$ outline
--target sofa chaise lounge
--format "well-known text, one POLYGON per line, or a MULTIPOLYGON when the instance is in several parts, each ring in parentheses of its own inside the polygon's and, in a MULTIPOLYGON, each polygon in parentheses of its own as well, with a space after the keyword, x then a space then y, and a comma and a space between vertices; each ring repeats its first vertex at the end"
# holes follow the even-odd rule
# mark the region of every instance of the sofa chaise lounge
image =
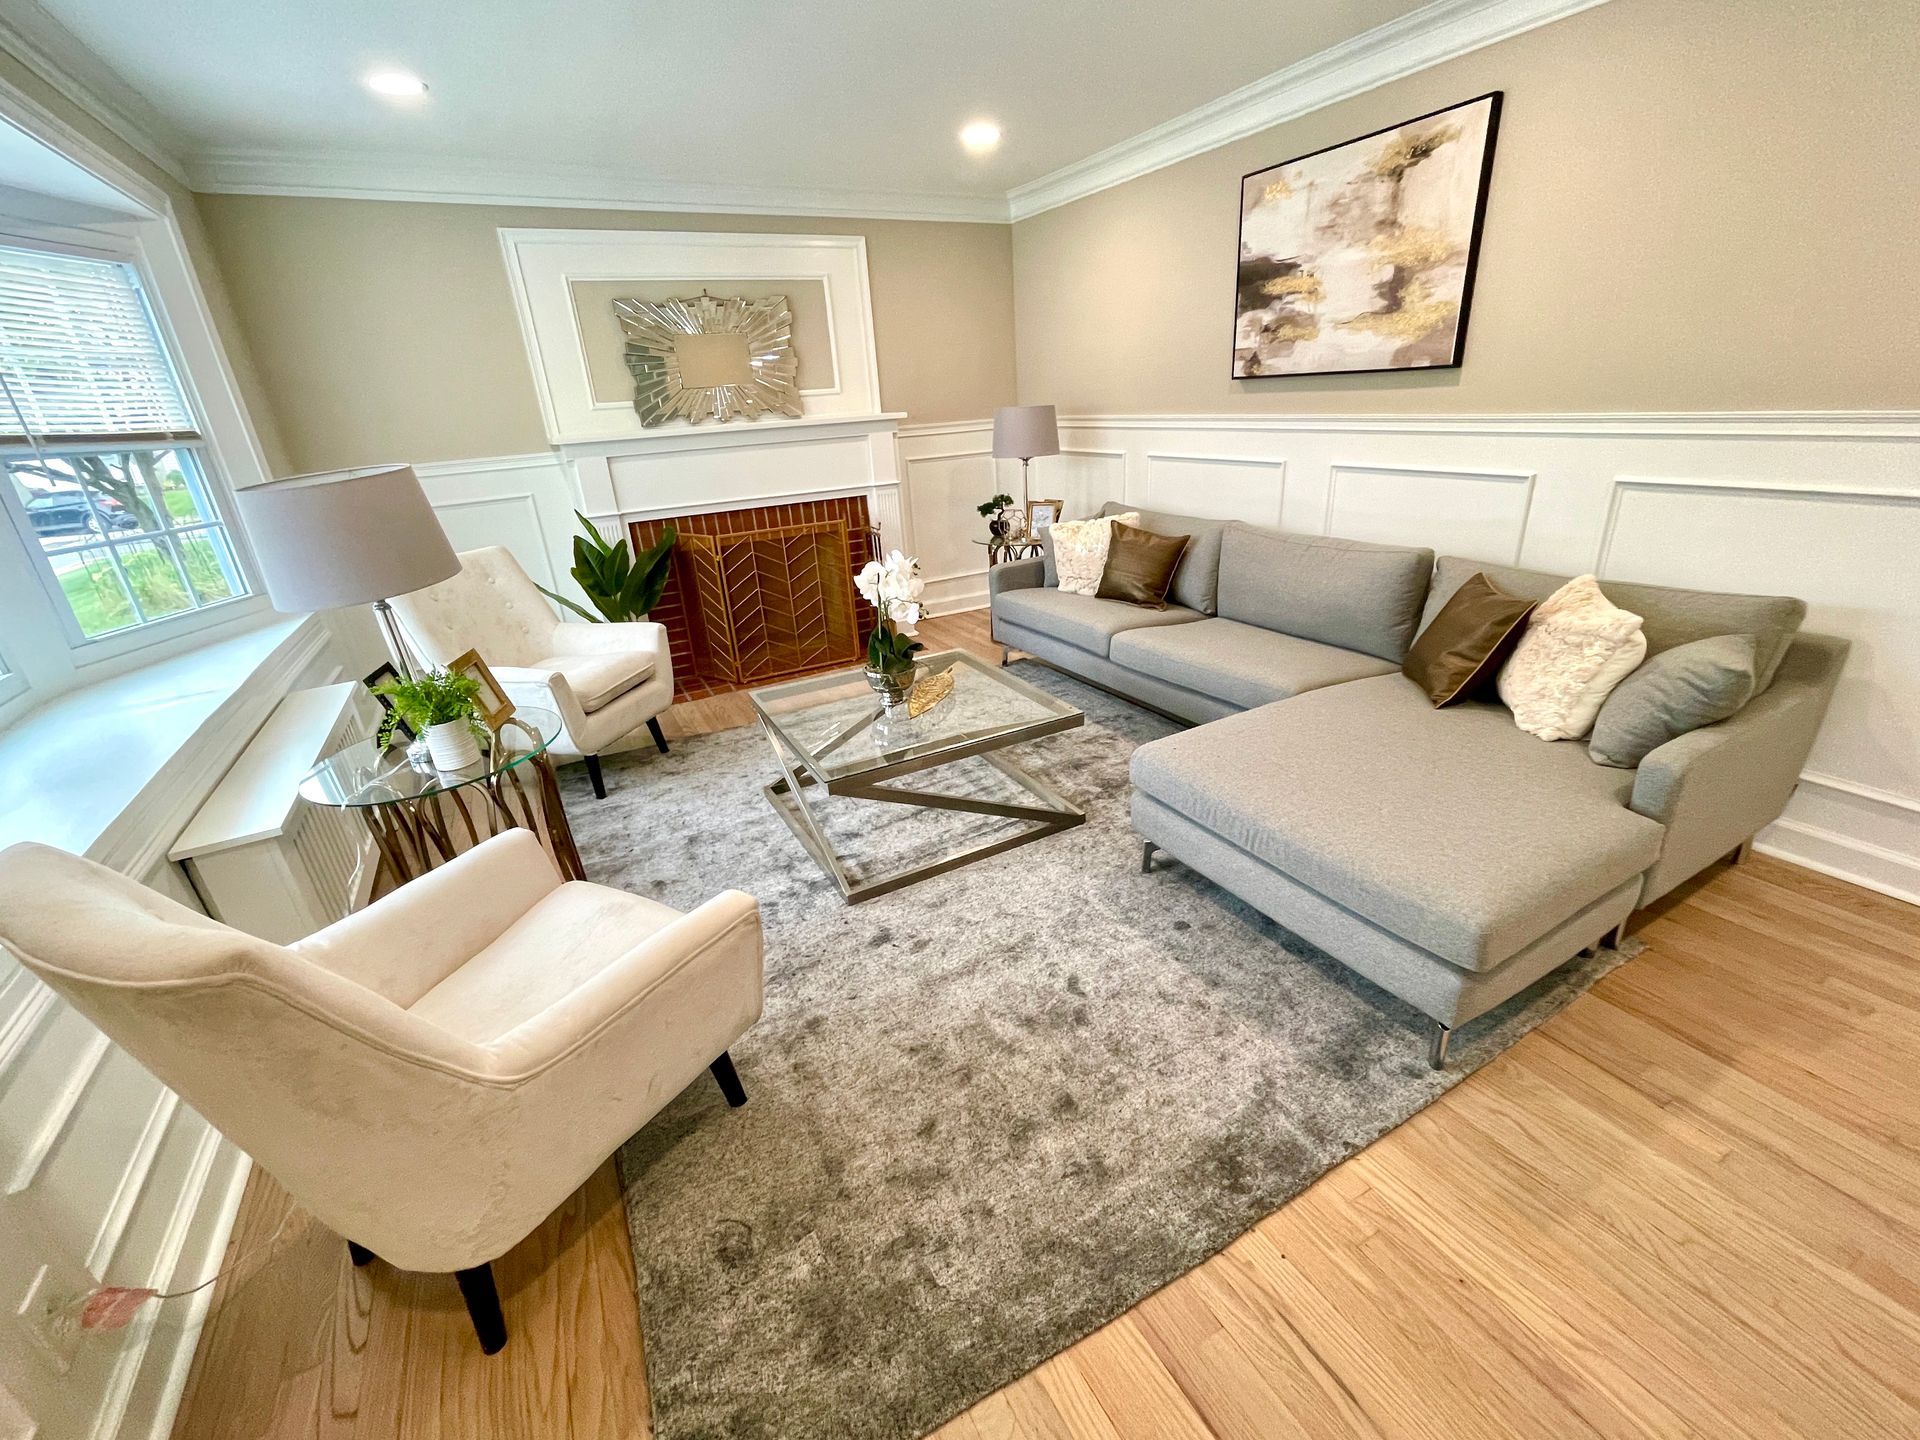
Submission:
POLYGON ((1544 742, 1520 730, 1503 704, 1479 699, 1438 709, 1399 669, 1411 642, 1459 586, 1478 571, 1510 594, 1545 599, 1566 577, 1400 548, 1142 510, 1141 526, 1195 536, 1163 611, 1059 591, 1049 557, 999 566, 989 573, 993 633, 1006 661, 1012 649, 1195 727, 1141 746, 1132 757, 1132 822, 1144 840, 1143 869, 1164 850, 1431 1018, 1430 1062, 1443 1066, 1451 1033, 1576 956, 1622 934, 1630 914, 1737 849, 1784 810, 1821 722, 1848 647, 1844 640, 1799 632, 1803 601, 1605 581, 1608 598, 1643 617, 1650 655, 1706 636, 1735 633, 1758 636, 1763 688, 1734 717, 1667 741, 1631 770, 1594 763, 1584 741, 1544 742))

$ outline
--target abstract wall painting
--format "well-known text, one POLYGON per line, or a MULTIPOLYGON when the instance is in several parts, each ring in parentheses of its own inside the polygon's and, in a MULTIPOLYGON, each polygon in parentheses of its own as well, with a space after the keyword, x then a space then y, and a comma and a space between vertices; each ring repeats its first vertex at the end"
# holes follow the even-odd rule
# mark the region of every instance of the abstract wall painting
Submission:
POLYGON ((1234 378, 1445 368, 1461 364, 1502 93, 1492 93, 1247 175, 1242 180, 1233 364, 1234 378))

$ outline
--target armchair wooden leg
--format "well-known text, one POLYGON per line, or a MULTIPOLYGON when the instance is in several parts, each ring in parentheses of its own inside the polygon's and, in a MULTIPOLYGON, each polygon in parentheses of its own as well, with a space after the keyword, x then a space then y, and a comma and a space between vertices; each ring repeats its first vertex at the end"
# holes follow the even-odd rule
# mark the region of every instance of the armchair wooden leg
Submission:
POLYGON ((465 1302, 483 1353, 491 1355, 501 1350, 507 1342, 507 1332, 490 1263, 457 1272, 455 1277, 465 1302))
POLYGON ((659 753, 668 753, 668 743, 663 733, 657 717, 647 719, 647 726, 659 753))
POLYGON ((747 1096, 728 1052, 724 1052, 709 1067, 730 1107, 735 1108, 743 1106, 747 1101, 747 1096))
POLYGON ((591 784, 597 798, 604 799, 607 793, 603 777, 599 755, 588 755, 583 758, 591 784))
POLYGON ((350 1239, 347 1243, 352 1263, 355 1267, 364 1267, 370 1263, 376 1258, 373 1252, 350 1239))

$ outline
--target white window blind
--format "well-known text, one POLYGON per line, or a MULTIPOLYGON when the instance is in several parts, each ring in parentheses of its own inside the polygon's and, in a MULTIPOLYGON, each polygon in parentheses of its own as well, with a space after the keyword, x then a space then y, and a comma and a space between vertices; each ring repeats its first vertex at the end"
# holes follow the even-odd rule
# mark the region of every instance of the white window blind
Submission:
POLYGON ((32 442, 44 447, 123 441, 185 441, 199 438, 194 421, 153 323, 134 270, 128 264, 0 246, 0 441, 32 442))

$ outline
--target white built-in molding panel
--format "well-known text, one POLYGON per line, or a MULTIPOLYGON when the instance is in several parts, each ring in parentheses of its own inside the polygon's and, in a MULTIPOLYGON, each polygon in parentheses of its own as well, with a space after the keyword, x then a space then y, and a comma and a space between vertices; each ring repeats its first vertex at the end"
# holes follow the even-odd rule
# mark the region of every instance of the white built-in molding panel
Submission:
POLYGON ((421 466, 429 494, 457 545, 507 542, 537 580, 564 591, 575 509, 610 536, 637 519, 863 495, 887 545, 905 547, 911 541, 898 491, 897 413, 882 413, 864 236, 613 230, 500 230, 500 240, 552 453, 421 466), (801 392, 801 417, 642 426, 629 398, 596 391, 574 287, 619 282, 684 284, 688 293, 738 280, 803 282, 824 294, 826 317, 819 383, 801 392))
MULTIPOLYGON (((1297 532, 1430 546, 1436 551, 1572 575, 1798 596, 1809 601, 1808 628, 1849 638, 1854 647, 1827 721, 1788 813, 1761 837, 1762 850, 1920 902, 1920 538, 1920 413, 1404 416, 1147 416, 1062 418, 1061 455, 1032 462, 1033 494, 1066 500, 1069 517, 1090 514, 1106 501, 1280 526, 1297 532)), ((992 460, 990 420, 902 429, 899 439, 904 505, 936 599, 952 609, 985 602, 984 525, 973 508, 997 490, 1019 493, 1019 465, 992 460)))
POLYGON ((293 692, 279 704, 173 846, 169 858, 184 866, 209 915, 229 925, 282 945, 305 937, 359 909, 370 895, 378 863, 374 841, 357 810, 308 804, 297 793, 300 782, 316 763, 370 733, 361 683, 347 681, 293 692))

